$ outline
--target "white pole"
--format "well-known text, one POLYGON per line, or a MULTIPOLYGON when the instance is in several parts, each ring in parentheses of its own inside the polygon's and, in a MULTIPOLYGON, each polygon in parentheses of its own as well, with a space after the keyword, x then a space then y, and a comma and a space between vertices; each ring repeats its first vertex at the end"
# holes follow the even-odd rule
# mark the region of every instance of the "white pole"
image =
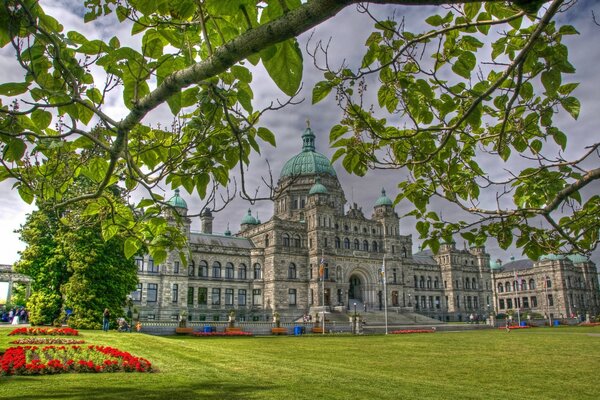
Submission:
POLYGON ((516 298, 516 302, 518 321, 518 326, 522 325, 521 324, 520 311, 520 300, 521 300, 519 296, 519 278, 515 269, 514 275, 516 283, 516 287, 515 288, 517 297, 516 298))
POLYGON ((321 260, 323 269, 323 273, 321 278, 322 282, 322 333, 324 336, 325 332, 325 273, 324 250, 322 250, 322 256, 321 260))
POLYGON ((386 284, 387 278, 386 280, 385 259, 385 254, 384 254, 382 271, 383 273, 384 303, 385 326, 385 333, 387 336, 388 332, 388 319, 387 300, 387 289, 386 284))

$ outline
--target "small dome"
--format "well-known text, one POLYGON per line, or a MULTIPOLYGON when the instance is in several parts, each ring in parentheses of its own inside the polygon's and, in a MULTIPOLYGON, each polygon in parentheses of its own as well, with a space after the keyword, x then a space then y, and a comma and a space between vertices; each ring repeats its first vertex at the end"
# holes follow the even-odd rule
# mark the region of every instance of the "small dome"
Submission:
POLYGON ((330 160, 325 156, 315 151, 315 147, 314 142, 315 136, 311 129, 307 127, 302 136, 303 143, 302 152, 293 157, 286 162, 283 167, 279 178, 293 177, 301 175, 310 175, 314 174, 321 175, 328 175, 336 177, 336 173, 331 164, 330 160))
POLYGON ((383 206, 381 205, 389 206, 393 206, 393 204, 392 200, 388 197, 386 195, 385 189, 382 188, 381 195, 377 200, 375 204, 375 206, 383 206))
POLYGON ((328 194, 328 191, 326 187, 322 184, 321 185, 320 179, 318 176, 315 183, 311 188, 309 192, 309 195, 318 194, 328 194))
POLYGON ((231 236, 231 232, 229 226, 229 222, 227 225, 227 228, 225 232, 224 233, 225 236, 231 236))
POLYGON ((187 209, 187 204, 183 198, 178 194, 180 193, 179 189, 175 189, 175 195, 168 200, 168 204, 174 207, 180 208, 187 209))
POLYGON ((242 225, 246 224, 251 225, 257 225, 258 223, 256 219, 252 216, 251 211, 249 208, 248 211, 246 215, 243 218, 241 222, 242 225))
POLYGON ((490 264, 490 269, 493 270, 498 270, 502 268, 502 261, 499 259, 495 260, 497 261, 491 261, 490 264))
POLYGON ((589 258, 583 255, 579 254, 573 254, 575 255, 570 255, 566 257, 571 260, 574 264, 583 263, 585 263, 589 261, 589 258))

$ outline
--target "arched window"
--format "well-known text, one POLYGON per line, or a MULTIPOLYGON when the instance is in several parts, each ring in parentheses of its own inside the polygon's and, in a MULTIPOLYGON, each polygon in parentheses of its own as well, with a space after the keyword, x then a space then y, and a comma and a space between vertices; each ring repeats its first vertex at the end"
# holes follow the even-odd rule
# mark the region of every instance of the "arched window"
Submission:
POLYGON ((188 275, 191 276, 195 276, 195 264, 193 260, 191 260, 188 269, 188 275))
POLYGON ((378 252, 378 243, 375 241, 373 241, 372 244, 372 251, 374 252, 378 252))
POLYGON ((354 242, 354 248, 355 250, 359 250, 360 248, 360 243, 358 239, 355 239, 354 242))
POLYGON ((518 283, 515 279, 515 281, 513 281, 513 291, 518 291, 518 283))
POLYGON ((198 272, 198 276, 201 277, 208 277, 208 264, 206 261, 202 260, 199 263, 198 272))
POLYGON ((346 249, 350 249, 350 242, 349 238, 345 238, 344 241, 344 248, 346 249))
POLYGON ((546 277, 546 287, 548 288, 552 288, 552 282, 550 278, 548 277, 546 277))
POLYGON ((427 288, 430 289, 432 288, 432 282, 431 277, 427 277, 427 288))
POLYGON ((341 248, 341 241, 339 237, 335 237, 335 248, 341 248))
POLYGON ((469 278, 465 278, 465 283, 464 285, 465 289, 470 289, 470 280, 469 278))
POLYGON ((246 280, 247 278, 247 266, 243 263, 239 265, 238 272, 238 279, 242 280, 246 280))
POLYGON ((525 279, 522 279, 521 282, 521 288, 519 289, 523 290, 527 290, 527 283, 525 279))
POLYGON ((511 285, 509 281, 506 281, 505 284, 505 290, 506 292, 510 292, 511 290, 511 285))
POLYGON ((425 281, 424 276, 420 276, 420 285, 419 283, 420 288, 424 288, 425 286, 425 281))
POLYGON ((283 246, 286 247, 290 247, 290 236, 286 233, 284 233, 282 237, 283 237, 283 246))
POLYGON ((416 275, 414 275, 414 287, 417 288, 418 286, 418 279, 416 275))
POLYGON ((217 261, 216 260, 213 264, 212 269, 212 277, 215 278, 220 278, 221 276, 221 264, 217 261))
POLYGON ((255 263, 254 266, 254 279, 262 279, 262 275, 261 266, 259 263, 255 263))
POLYGON ((297 271, 296 266, 294 263, 290 263, 289 267, 288 268, 288 279, 296 279, 297 277, 297 271))
POLYGON ((475 278, 472 278, 472 289, 477 289, 477 283, 475 278))
POLYGON ((406 247, 403 247, 402 250, 402 256, 403 258, 407 258, 407 251, 406 247))
POLYGON ((229 261, 226 265, 225 278, 228 279, 234 279, 234 265, 230 262, 229 261))
POLYGON ((503 293, 504 291, 504 287, 502 283, 500 281, 498 284, 498 291, 499 293, 503 293))
POLYGON ((434 288, 437 289, 439 288, 439 281, 437 277, 434 280, 434 288))
POLYGON ((533 278, 529 280, 529 289, 532 290, 536 289, 535 281, 533 278))
POLYGON ((300 248, 301 246, 301 237, 299 235, 295 235, 293 238, 293 247, 300 248))
POLYGON ((367 240, 364 240, 363 243, 363 249, 364 251, 368 251, 369 249, 369 244, 367 240))

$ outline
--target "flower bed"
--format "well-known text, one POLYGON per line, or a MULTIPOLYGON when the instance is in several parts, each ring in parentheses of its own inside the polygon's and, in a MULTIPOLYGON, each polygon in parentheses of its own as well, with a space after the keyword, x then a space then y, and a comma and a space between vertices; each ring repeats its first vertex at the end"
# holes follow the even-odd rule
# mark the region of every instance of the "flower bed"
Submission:
POLYGON ((86 347, 76 346, 46 346, 42 348, 35 346, 21 346, 8 348, 0 360, 0 374, 5 375, 27 375, 50 374, 69 372, 152 372, 152 365, 148 360, 133 356, 129 353, 110 347, 91 345, 86 347))
POLYGON ((223 336, 227 336, 231 337, 236 336, 252 336, 254 335, 250 332, 238 331, 231 331, 227 332, 196 332, 192 333, 192 336, 200 337, 223 336))
POLYGON ((405 334, 424 333, 434 333, 435 331, 435 329, 405 329, 403 330, 396 330, 389 333, 394 334, 405 334))
POLYGON ((592 327, 596 326, 600 326, 600 322, 584 322, 577 325, 581 326, 592 327))
POLYGON ((57 336, 55 335, 66 336, 78 336, 79 334, 77 330, 68 327, 64 328, 48 328, 26 327, 15 329, 8 334, 11 335, 32 335, 36 336, 43 335, 50 335, 57 336))
MULTIPOLYGON (((528 325, 524 326, 514 325, 512 325, 508 327, 509 330, 522 329, 528 329, 532 327, 528 325)), ((501 330, 505 330, 508 328, 505 326, 503 327, 499 327, 497 328, 501 330)))
POLYGON ((27 338, 19 339, 9 343, 16 344, 60 344, 65 345, 82 344, 86 342, 81 339, 56 338, 56 337, 29 337, 27 338))

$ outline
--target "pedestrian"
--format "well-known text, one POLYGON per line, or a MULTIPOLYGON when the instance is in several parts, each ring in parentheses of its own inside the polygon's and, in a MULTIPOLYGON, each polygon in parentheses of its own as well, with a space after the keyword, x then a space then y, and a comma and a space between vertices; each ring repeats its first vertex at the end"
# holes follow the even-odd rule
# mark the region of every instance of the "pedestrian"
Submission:
POLYGON ((109 329, 110 315, 110 312, 108 308, 105 308, 104 312, 103 313, 103 329, 106 333, 109 329))

